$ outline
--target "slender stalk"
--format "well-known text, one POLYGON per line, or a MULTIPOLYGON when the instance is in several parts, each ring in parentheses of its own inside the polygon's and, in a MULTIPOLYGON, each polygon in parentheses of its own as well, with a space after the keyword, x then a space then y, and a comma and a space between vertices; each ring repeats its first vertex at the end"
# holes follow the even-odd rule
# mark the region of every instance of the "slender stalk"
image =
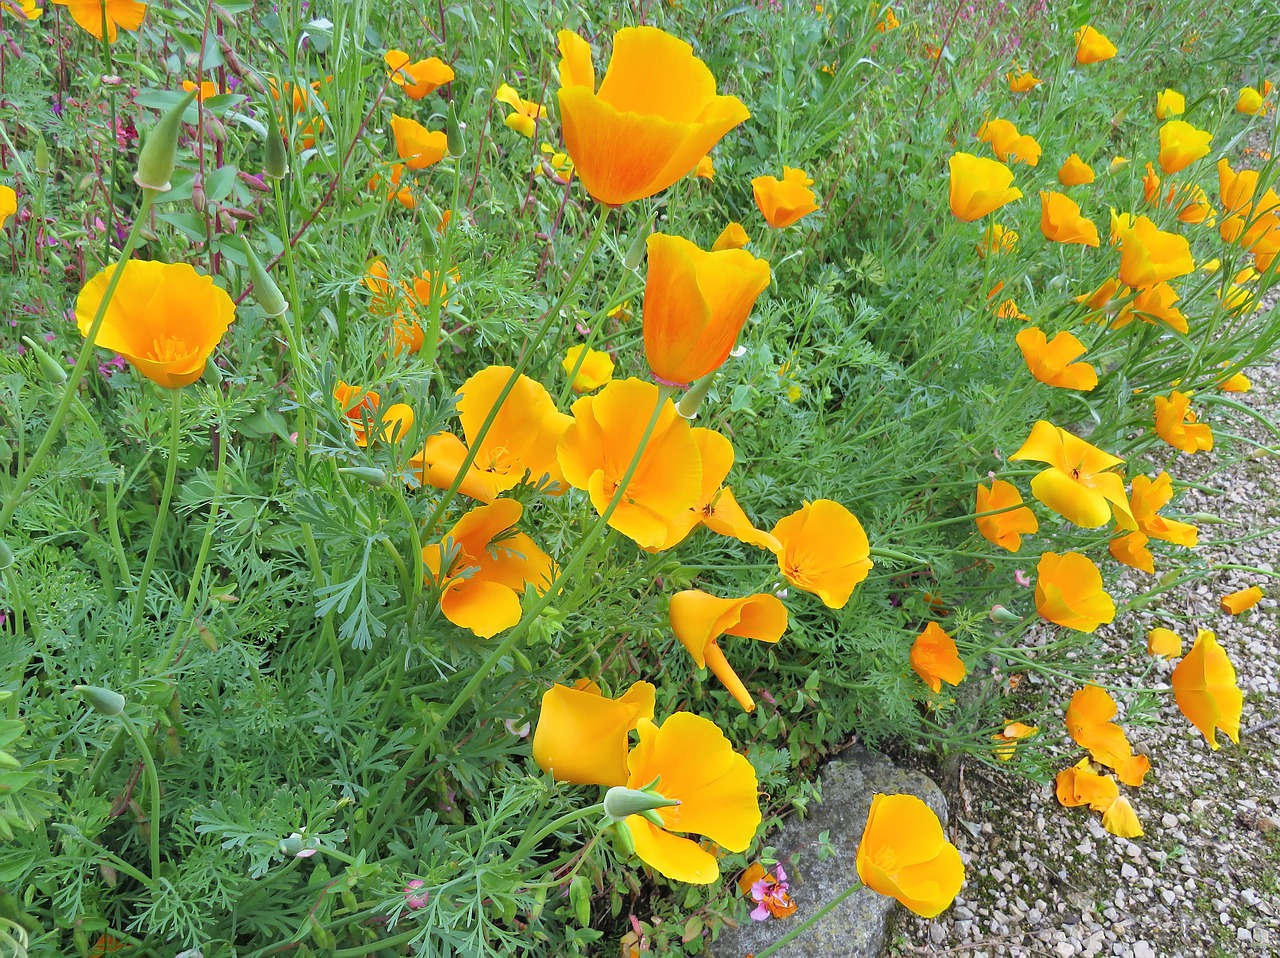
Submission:
POLYGON ((593 805, 573 810, 564 814, 536 832, 527 832, 520 841, 512 853, 509 862, 516 863, 520 861, 545 838, 567 825, 577 821, 599 815, 603 813, 604 805, 602 801, 593 805))
POLYGON ((153 882, 158 875, 160 867, 159 839, 161 806, 159 780, 153 756, 142 735, 125 711, 118 716, 124 729, 140 750, 142 760, 147 772, 150 793, 149 833, 151 878, 153 882))

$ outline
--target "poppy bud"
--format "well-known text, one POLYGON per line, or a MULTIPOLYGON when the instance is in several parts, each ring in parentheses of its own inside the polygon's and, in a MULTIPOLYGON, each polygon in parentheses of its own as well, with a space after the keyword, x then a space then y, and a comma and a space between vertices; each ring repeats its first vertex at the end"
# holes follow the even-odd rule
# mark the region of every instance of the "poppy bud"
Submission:
POLYGON ((684 418, 691 421, 695 419, 698 411, 716 377, 715 371, 697 380, 692 386, 681 398, 676 406, 677 412, 684 418))
POLYGON ((383 470, 372 467, 343 467, 338 469, 339 473, 356 477, 363 480, 371 486, 377 488, 387 485, 387 475, 383 470))
MULTIPOLYGON (((623 821, 631 815, 641 815, 647 819, 658 818, 655 809, 681 805, 679 800, 669 799, 653 791, 633 789, 615 785, 606 792, 603 802, 605 815, 614 821, 623 821)), ((654 823, 662 826, 661 819, 654 823)))
POLYGON ((263 172, 264 177, 275 180, 283 179, 289 172, 287 157, 287 145, 280 128, 278 119, 273 108, 267 108, 268 124, 266 150, 263 172))
POLYGON ((82 696, 94 709, 102 714, 113 717, 122 714, 127 700, 121 695, 111 690, 102 687, 75 685, 74 690, 82 696))
POLYGON ((18 759, 6 752, 0 751, 0 769, 9 770, 16 770, 20 768, 21 764, 18 759))
POLYGON ((447 143, 448 152, 451 157, 459 158, 466 153, 464 135, 466 125, 458 120, 456 108, 456 103, 451 103, 449 109, 446 125, 447 143))
POLYGON ((207 384, 213 386, 221 385, 222 379, 222 373, 211 354, 206 360, 205 367, 200 379, 207 384))
POLYGON ((195 209, 199 212, 204 212, 207 206, 207 195, 204 189, 203 177, 198 171, 193 175, 192 186, 192 203, 195 209))
POLYGON ((646 250, 647 240, 652 230, 652 221, 646 221, 633 239, 624 257, 623 263, 626 268, 633 271, 637 271, 643 261, 646 250))
POLYGON ((1001 605, 995 605, 990 609, 989 617, 993 622, 1007 624, 1012 624, 1020 621, 1020 617, 1001 605))
POLYGON ((171 189, 170 179, 176 162, 177 147, 185 110, 195 99, 197 91, 192 90, 153 127, 141 149, 138 160, 138 169, 133 178, 138 186, 154 193, 163 193, 171 189))
POLYGON ((252 245, 243 240, 241 246, 247 260, 250 276, 253 284, 255 301, 266 316, 274 318, 282 315, 289 309, 289 304, 253 249, 252 245))
POLYGON ((52 168, 50 154, 45 140, 41 132, 37 130, 36 137, 36 145, 34 161, 35 168, 41 175, 48 175, 52 168))
POLYGON ((4 540, 0 540, 0 571, 6 570, 12 566, 15 560, 14 554, 11 549, 4 540))
POLYGON ((25 335, 21 337, 23 342, 36 357, 39 364, 52 383, 61 384, 66 382, 67 377, 65 368, 51 356, 37 343, 29 337, 25 335))

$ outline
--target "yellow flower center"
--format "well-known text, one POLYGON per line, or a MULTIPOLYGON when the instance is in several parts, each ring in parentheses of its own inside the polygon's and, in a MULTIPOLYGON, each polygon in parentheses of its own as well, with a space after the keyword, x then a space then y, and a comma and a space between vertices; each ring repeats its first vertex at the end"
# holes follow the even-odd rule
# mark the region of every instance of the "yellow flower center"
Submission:
POLYGON ((153 341, 152 358, 156 363, 171 363, 187 357, 192 351, 184 339, 176 336, 170 336, 164 339, 157 339, 153 341))

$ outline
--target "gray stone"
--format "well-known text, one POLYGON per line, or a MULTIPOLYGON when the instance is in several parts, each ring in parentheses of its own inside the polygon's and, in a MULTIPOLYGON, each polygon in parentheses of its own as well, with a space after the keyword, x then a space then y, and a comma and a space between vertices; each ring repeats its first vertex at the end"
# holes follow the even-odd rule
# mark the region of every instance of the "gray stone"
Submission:
MULTIPOLYGON (((726 928, 708 950, 708 958, 737 958, 760 953, 858 883, 856 854, 874 793, 917 795, 946 822, 947 804, 939 787, 921 773, 898 768, 882 755, 856 745, 829 762, 821 774, 823 802, 812 804, 806 818, 791 818, 769 843, 777 848, 791 883, 790 891, 799 908, 789 919, 754 922, 743 912, 739 928, 726 928), (819 834, 827 831, 833 855, 819 859, 819 834)), ((897 902, 863 887, 775 953, 778 958, 880 958, 886 949, 890 916, 897 902)))

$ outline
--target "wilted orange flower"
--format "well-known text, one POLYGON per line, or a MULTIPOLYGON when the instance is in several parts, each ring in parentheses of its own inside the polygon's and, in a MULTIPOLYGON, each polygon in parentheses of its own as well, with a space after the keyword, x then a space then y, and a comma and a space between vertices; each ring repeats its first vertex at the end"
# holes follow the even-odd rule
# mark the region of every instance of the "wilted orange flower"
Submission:
POLYGON ((75 22, 98 40, 102 40, 103 24, 105 18, 108 43, 115 43, 119 30, 134 31, 140 28, 147 10, 147 4, 136 0, 52 0, 54 4, 66 6, 75 22))
POLYGON ((528 585, 543 593, 555 576, 555 567, 550 557, 535 545, 529 536, 514 529, 523 514, 523 506, 513 499, 499 499, 490 504, 476 507, 464 515, 447 534, 442 542, 422 548, 422 558, 430 579, 441 587, 441 610, 448 620, 482 638, 488 638, 517 624, 521 617, 520 598, 528 585))
POLYGON ((1166 658, 1181 656, 1183 647, 1182 639, 1174 632, 1166 628, 1157 627, 1150 630, 1147 636, 1147 650, 1149 655, 1166 658))
POLYGON ((1139 531, 1133 531, 1113 538, 1109 544, 1109 552, 1116 560, 1131 567, 1151 574, 1155 572, 1154 556, 1147 547, 1150 539, 1147 535, 1139 531))
POLYGON ((1086 347, 1071 333, 1064 331, 1057 333, 1050 342, 1039 328, 1033 326, 1022 330, 1017 334, 1016 340, 1029 370, 1034 378, 1048 386, 1089 391, 1096 387, 1098 380, 1096 372, 1090 363, 1073 361, 1086 353, 1086 347))
POLYGON ((1092 221, 1082 216, 1079 206, 1065 194, 1054 192, 1040 191, 1042 208, 1040 225, 1043 235, 1049 240, 1065 244, 1077 244, 1097 247, 1100 242, 1096 227, 1092 221))
POLYGON ((1213 447, 1212 431, 1207 424, 1197 423, 1196 413, 1190 409, 1190 396, 1175 390, 1167 397, 1155 396, 1155 432, 1168 444, 1186 453, 1193 454, 1200 451, 1210 451, 1213 447))
POLYGON ((1102 34, 1090 25, 1086 25, 1077 30, 1074 36, 1076 47, 1076 59, 1079 64, 1090 64, 1107 60, 1115 56, 1118 51, 1116 47, 1102 34))
POLYGON ((1123 729, 1112 721, 1117 716, 1117 706, 1110 694, 1098 686, 1089 685, 1074 692, 1066 710, 1065 724, 1073 740, 1091 753, 1093 760, 1116 769, 1119 779, 1137 788, 1151 765, 1144 755, 1135 757, 1123 729))
POLYGON ((643 328, 646 357, 655 376, 668 385, 685 386, 724 364, 759 294, 770 284, 770 264, 744 250, 705 251, 682 237, 653 233, 647 238, 648 262, 643 311, 643 328))
POLYGON ((1117 278, 1113 277, 1106 280, 1096 289, 1089 293, 1076 296, 1075 301, 1088 307, 1090 314, 1085 322, 1105 321, 1106 316, 1102 314, 1116 310, 1115 303, 1128 297, 1132 292, 1128 287, 1122 286, 1117 278))
POLYGON ((1072 153, 1058 171, 1058 178, 1060 183, 1065 186, 1085 185, 1095 181, 1095 174, 1091 167, 1082 160, 1078 154, 1072 153))
POLYGON ((952 637, 935 623, 931 621, 914 641, 910 651, 910 660, 913 671, 936 693, 940 693, 942 680, 955 687, 966 675, 966 668, 958 653, 957 647, 952 637))
POLYGON ((422 170, 441 161, 447 152, 447 135, 442 131, 429 131, 421 124, 416 121, 393 114, 391 123, 397 153, 410 170, 422 170))
POLYGON ((1232 615, 1237 615, 1257 605, 1264 595, 1263 590, 1257 586, 1252 586, 1223 596, 1220 601, 1220 607, 1223 612, 1232 615))
POLYGON ((718 236, 711 248, 712 252, 729 249, 741 249, 752 242, 739 222, 729 222, 718 236))
POLYGON ((1144 475, 1136 476, 1132 482, 1130 497, 1131 509, 1139 530, 1153 538, 1194 549, 1198 541, 1197 526, 1159 516, 1158 511, 1168 504, 1173 495, 1172 480, 1168 473, 1162 471, 1153 481, 1144 475))
POLYGON ((693 171, 695 177, 699 178, 703 178, 713 182, 715 177, 714 161, 710 155, 704 155, 698 162, 693 171))
POLYGON ((1060 428, 1042 420, 1036 423, 1024 445, 1009 458, 1013 461, 1028 460, 1047 463, 1049 467, 1033 478, 1031 488, 1033 495, 1051 509, 1080 526, 1094 528, 1103 525, 1114 515, 1123 529, 1135 528, 1121 476, 1108 470, 1124 462, 1060 428))
POLYGON ((1015 231, 998 224, 992 224, 985 233, 983 240, 976 246, 979 256, 984 258, 988 255, 999 255, 1015 252, 1019 241, 1019 234, 1015 231))
POLYGON ((740 892, 757 904, 750 914, 753 920, 762 921, 767 920, 770 916, 776 919, 787 918, 795 912, 798 906, 789 894, 789 884, 786 871, 780 863, 777 867, 776 874, 768 872, 761 863, 755 862, 744 871, 737 881, 740 892))
POLYGON ((1134 218, 1133 227, 1120 231, 1121 257, 1119 278, 1126 286, 1147 287, 1193 272, 1194 264, 1188 242, 1185 238, 1174 233, 1162 231, 1145 215, 1134 218))
POLYGON ((820 208, 814 201, 815 195, 809 187, 815 182, 802 170, 784 166, 782 180, 772 176, 760 176, 752 180, 753 194, 758 207, 771 227, 781 229, 793 224, 805 216, 820 208))
POLYGON ((598 685, 583 679, 572 687, 555 684, 543 695, 538 721, 532 738, 532 755, 539 767, 559 781, 582 785, 619 786, 626 783, 630 733, 641 720, 654 718, 655 686, 645 681, 636 682, 617 700, 603 696, 598 685))
POLYGON ((699 590, 684 590, 672 596, 669 607, 669 617, 672 631, 692 656, 699 668, 709 668, 744 709, 749 713, 756 708, 752 697, 717 644, 722 635, 731 635, 772 643, 778 642, 787 627, 787 610, 780 600, 772 594, 760 593, 741 598, 720 598, 699 590))
POLYGON ((1075 765, 1057 773, 1055 793, 1058 800, 1064 807, 1074 807, 1085 805, 1096 811, 1103 811, 1111 806, 1118 797, 1118 787, 1114 779, 1109 776, 1103 776, 1094 770, 1087 756, 1075 765))
POLYGON ((1030 726, 1020 722, 1009 723, 999 734, 991 736, 993 740, 998 743, 993 749, 994 756, 1001 761, 1010 761, 1016 753, 1017 742, 1034 735, 1039 731, 1038 727, 1030 726))
POLYGON ((1153 164, 1149 162, 1146 165, 1146 170, 1145 174, 1142 178, 1144 193, 1144 202, 1154 205, 1158 202, 1161 184, 1161 179, 1159 175, 1155 173, 1153 164))
POLYGON ((401 87, 407 96, 416 101, 424 98, 441 86, 452 81, 455 76, 454 71, 437 57, 412 62, 409 54, 397 49, 389 49, 384 54, 384 61, 391 73, 391 81, 401 87))
POLYGON ((565 145, 587 192, 601 202, 615 207, 662 191, 688 173, 727 132, 751 116, 736 97, 715 95, 715 79, 702 61, 693 55, 690 45, 652 26, 619 29, 615 36, 612 59, 597 94, 589 44, 570 30, 558 33, 561 54, 559 102, 565 145))
POLYGON ((1155 115, 1157 119, 1164 120, 1172 116, 1182 115, 1185 111, 1185 98, 1180 92, 1167 88, 1156 96, 1155 115))
POLYGON ((698 447, 688 422, 679 416, 670 400, 661 398, 657 386, 634 379, 610 381, 597 395, 580 397, 572 406, 574 420, 560 439, 556 452, 565 478, 573 487, 586 490, 597 512, 605 511, 638 448, 644 429, 660 400, 662 407, 659 418, 632 478, 608 523, 643 548, 660 548, 669 537, 672 528, 698 500, 702 478, 698 447))
POLYGON ((869 543, 861 524, 843 505, 826 498, 804 503, 800 510, 781 519, 771 532, 782 547, 777 553, 780 571, 792 586, 817 595, 829 608, 843 608, 847 603, 854 587, 864 579, 873 566, 869 556, 869 543))
MULTIPOLYGON (((1161 282, 1139 291, 1133 299, 1118 310, 1110 328, 1118 329, 1127 325, 1135 318, 1150 324, 1160 321, 1181 333, 1186 334, 1189 328, 1185 315, 1174 305, 1179 299, 1178 295, 1168 283, 1161 282)), ((1120 294, 1126 294, 1122 287, 1120 294)))
POLYGON ((684 832, 705 836, 729 851, 742 852, 749 846, 762 819, 757 796, 758 782, 753 768, 747 759, 736 751, 714 722, 691 713, 676 712, 659 727, 646 718, 638 723, 640 741, 628 756, 628 788, 639 789, 650 786, 663 797, 680 802, 676 805, 653 810, 663 823, 661 827, 637 814, 624 819, 638 857, 670 880, 701 884, 711 883, 720 875, 716 856, 692 840, 671 833, 684 832))
POLYGON ((574 376, 571 386, 574 392, 581 393, 593 391, 611 380, 615 367, 613 359, 607 352, 590 349, 585 344, 579 344, 569 348, 561 364, 567 374, 574 376))
POLYGON ((927 804, 915 796, 874 794, 857 855, 857 872, 862 883, 878 893, 894 898, 921 917, 933 918, 951 905, 964 882, 964 866, 959 852, 945 837, 938 817, 927 804))
POLYGON ((1158 160, 1164 172, 1170 174, 1178 172, 1196 160, 1210 153, 1211 132, 1198 129, 1183 120, 1169 120, 1160 129, 1160 149, 1158 160))
POLYGON ((1233 743, 1238 744, 1243 701, 1243 695, 1237 684, 1235 670, 1213 632, 1201 629, 1191 650, 1174 669, 1170 680, 1179 709, 1208 740, 1213 750, 1217 750, 1216 731, 1221 730, 1233 743))
POLYGON ((1096 565, 1086 556, 1073 552, 1060 555, 1050 552, 1043 554, 1038 564, 1035 598, 1038 613, 1047 620, 1068 628, 1087 633, 1095 631, 1099 625, 1111 622, 1115 614, 1114 602, 1104 589, 1101 575, 1096 565))
POLYGON ((1003 164, 997 161, 957 151, 949 158, 950 180, 950 206, 954 216, 966 222, 974 221, 1023 195, 1019 189, 1011 187, 1013 173, 1003 164))
MULTIPOLYGON (((489 429, 481 441, 475 457, 457 490, 462 494, 487 503, 526 480, 539 484, 550 494, 558 495, 567 489, 556 454, 557 444, 572 420, 558 411, 545 386, 523 375, 517 379, 489 429)), ((427 438, 424 449, 409 461, 420 470, 422 483, 447 490, 456 478, 466 456, 514 370, 506 366, 491 366, 472 375, 458 390, 457 409, 466 444, 451 433, 439 433, 427 438)))
POLYGON ((1005 74, 1005 78, 1011 91, 1015 93, 1023 93, 1029 91, 1042 82, 1041 80, 1029 72, 1017 73, 1010 72, 1005 74))
POLYGON ((1003 480, 993 480, 990 490, 979 482, 977 489, 975 511, 978 515, 976 521, 980 534, 990 542, 1011 552, 1019 552, 1022 534, 1033 534, 1038 531, 1038 521, 1032 511, 1024 506, 994 515, 984 516, 980 514, 1023 504, 1022 497, 1013 484, 1003 480))
POLYGON ((1119 797, 1103 812, 1102 821, 1103 826, 1109 833, 1122 837, 1131 839, 1143 836, 1144 832, 1136 815, 1129 801, 1123 797, 1119 797))
POLYGON ((77 324, 82 335, 87 335, 115 270, 122 269, 120 280, 107 306, 94 345, 120 354, 143 375, 165 388, 177 388, 190 384, 203 374, 207 360, 235 318, 235 305, 230 296, 209 277, 200 274, 189 264, 131 260, 107 266, 86 282, 77 298, 75 310, 77 324))
POLYGON ((536 122, 546 117, 546 109, 536 101, 522 99, 514 88, 503 82, 495 92, 494 100, 511 107, 513 111, 506 115, 504 122, 506 126, 531 139, 535 134, 536 122))

